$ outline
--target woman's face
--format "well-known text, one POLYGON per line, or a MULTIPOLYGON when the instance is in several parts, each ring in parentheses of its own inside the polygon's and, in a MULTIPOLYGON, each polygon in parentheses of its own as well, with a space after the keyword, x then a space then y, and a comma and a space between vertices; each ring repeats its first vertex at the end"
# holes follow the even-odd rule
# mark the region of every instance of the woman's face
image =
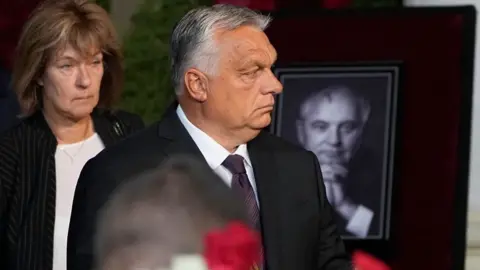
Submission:
POLYGON ((97 106, 99 99, 101 82, 104 72, 102 53, 99 51, 91 55, 91 57, 85 58, 71 47, 67 45, 66 49, 53 56, 46 66, 44 75, 38 83, 44 87, 43 96, 43 100, 44 110, 53 113, 58 114, 73 120, 79 120, 90 115, 93 109, 97 106))

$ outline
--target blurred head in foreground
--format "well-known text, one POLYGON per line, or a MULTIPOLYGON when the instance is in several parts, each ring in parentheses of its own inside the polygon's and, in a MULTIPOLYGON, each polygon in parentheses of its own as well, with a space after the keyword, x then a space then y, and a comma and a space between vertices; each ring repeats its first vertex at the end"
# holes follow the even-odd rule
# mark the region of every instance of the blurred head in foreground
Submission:
POLYGON ((242 204, 228 186, 203 163, 189 157, 180 156, 169 159, 158 168, 133 179, 119 189, 104 208, 98 226, 96 244, 96 257, 97 269, 108 270, 153 269, 168 269, 172 258, 177 254, 201 254, 203 250, 203 236, 212 229, 224 227, 228 223, 232 221, 246 222, 247 218, 242 204))

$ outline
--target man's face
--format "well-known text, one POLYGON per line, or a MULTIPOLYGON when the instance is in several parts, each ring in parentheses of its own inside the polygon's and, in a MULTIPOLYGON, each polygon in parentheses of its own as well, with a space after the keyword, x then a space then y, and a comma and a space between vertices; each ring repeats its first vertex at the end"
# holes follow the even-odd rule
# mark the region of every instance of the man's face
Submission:
POLYGON ((271 68, 277 57, 275 50, 264 33, 254 27, 244 26, 232 31, 220 32, 216 37, 216 41, 219 45, 217 73, 208 77, 208 87, 207 98, 204 104, 209 117, 214 119, 219 125, 230 130, 260 130, 269 125, 271 121, 271 114, 274 104, 274 95, 282 92, 282 86, 272 72, 271 68))
POLYGON ((304 136, 300 136, 304 147, 315 153, 318 159, 321 164, 337 164, 346 165, 351 158, 363 128, 356 104, 352 98, 344 95, 332 95, 330 99, 325 98, 318 103, 315 107, 311 109, 310 114, 305 117, 305 121, 299 126, 299 132, 304 136))

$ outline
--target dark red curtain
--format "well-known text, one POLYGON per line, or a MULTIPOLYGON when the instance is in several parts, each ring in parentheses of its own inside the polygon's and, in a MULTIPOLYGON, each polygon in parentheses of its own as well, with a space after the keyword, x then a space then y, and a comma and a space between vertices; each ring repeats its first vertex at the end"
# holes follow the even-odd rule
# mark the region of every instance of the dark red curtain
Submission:
POLYGON ((278 10, 282 9, 295 8, 315 8, 322 7, 328 9, 347 8, 353 4, 353 0, 216 0, 215 3, 218 4, 232 4, 238 6, 243 6, 258 10, 267 11, 278 10))
POLYGON ((13 57, 16 45, 22 29, 23 25, 31 12, 41 0, 24 0, 10 1, 2 0, 0 3, 0 35, 1 39, 0 46, 0 65, 8 69, 10 69, 12 65, 13 57))

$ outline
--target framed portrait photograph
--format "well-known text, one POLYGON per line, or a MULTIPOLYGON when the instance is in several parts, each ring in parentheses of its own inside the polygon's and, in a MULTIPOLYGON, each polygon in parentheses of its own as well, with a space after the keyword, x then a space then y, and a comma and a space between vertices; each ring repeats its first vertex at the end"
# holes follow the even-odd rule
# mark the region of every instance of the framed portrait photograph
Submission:
POLYGON ((320 165, 328 199, 334 210, 336 223, 344 239, 388 239, 389 233, 395 139, 395 130, 397 107, 397 97, 401 67, 401 63, 343 63, 337 64, 276 66, 273 71, 284 87, 283 91, 277 98, 271 127, 271 132, 314 153, 320 165))

